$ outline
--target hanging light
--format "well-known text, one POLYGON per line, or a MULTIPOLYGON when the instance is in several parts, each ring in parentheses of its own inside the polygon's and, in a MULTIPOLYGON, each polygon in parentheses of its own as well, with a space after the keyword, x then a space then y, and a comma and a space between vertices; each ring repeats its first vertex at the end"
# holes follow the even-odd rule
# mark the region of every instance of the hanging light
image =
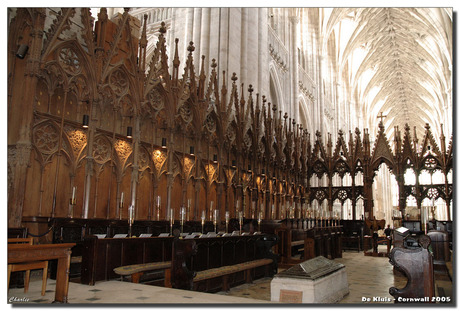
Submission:
POLYGON ((166 148, 166 138, 162 138, 162 148, 166 148))
POLYGON ((132 138, 132 128, 133 127, 129 126, 127 128, 127 136, 128 138, 132 138))
POLYGON ((192 155, 193 157, 194 153, 194 146, 190 146, 190 155, 192 155))
POLYGON ((216 163, 217 163, 217 154, 214 154, 213 157, 213 162, 216 163))
POLYGON ((28 45, 24 44, 21 44, 18 49, 16 53, 16 57, 21 58, 19 59, 24 59, 26 55, 29 48, 28 45))
POLYGON ((84 114, 83 116, 82 127, 84 128, 88 128, 89 126, 89 115, 84 114))

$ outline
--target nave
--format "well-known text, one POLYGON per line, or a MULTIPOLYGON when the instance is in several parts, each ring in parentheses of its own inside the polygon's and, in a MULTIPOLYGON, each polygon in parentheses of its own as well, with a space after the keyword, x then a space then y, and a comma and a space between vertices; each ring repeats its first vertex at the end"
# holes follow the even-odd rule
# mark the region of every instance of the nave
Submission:
MULTIPOLYGON (((250 284, 245 284, 232 288, 227 292, 220 292, 213 294, 160 287, 113 280, 105 282, 100 282, 93 286, 81 284, 71 280, 69 287, 69 304, 76 304, 184 304, 255 304, 276 303, 270 301, 270 284, 271 278, 267 277, 255 281, 250 284)), ((389 304, 393 306, 393 298, 388 291, 390 287, 394 286, 400 288, 404 287, 407 279, 403 275, 393 273, 393 267, 386 257, 374 257, 364 256, 362 252, 343 252, 343 258, 337 258, 333 260, 345 265, 348 279, 350 293, 341 300, 338 304, 363 304, 362 297, 372 298, 369 304, 389 304), (381 301, 373 302, 374 297, 379 297, 381 301)), ((49 279, 45 296, 41 296, 41 275, 34 275, 30 283, 29 293, 24 293, 22 288, 11 288, 7 297, 8 301, 14 297, 25 299, 24 303, 51 303, 54 299, 55 280, 49 279)), ((435 275, 436 296, 452 297, 452 281, 444 276, 435 275)), ((451 277, 453 276, 452 261, 446 263, 451 277)), ((379 246, 379 250, 383 250, 384 246, 379 246)))

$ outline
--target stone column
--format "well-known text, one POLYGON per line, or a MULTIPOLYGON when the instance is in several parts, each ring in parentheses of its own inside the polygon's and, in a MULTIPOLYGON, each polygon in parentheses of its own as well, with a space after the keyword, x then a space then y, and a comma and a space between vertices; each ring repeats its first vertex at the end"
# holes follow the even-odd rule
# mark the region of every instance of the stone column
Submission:
MULTIPOLYGON (((210 29, 209 34, 209 55, 207 55, 207 59, 210 59, 215 58, 217 62, 218 61, 220 56, 219 53, 219 47, 220 25, 220 8, 211 8, 210 15, 210 25, 212 25, 212 29, 210 29)), ((222 71, 220 67, 219 66, 218 70, 219 74, 222 71)))
POLYGON ((199 32, 201 36, 200 39, 200 52, 199 56, 204 55, 206 56, 204 61, 205 61, 204 67, 206 75, 207 76, 208 76, 209 68, 209 60, 213 58, 209 55, 209 50, 210 28, 210 18, 211 8, 202 8, 201 15, 201 25, 200 23, 201 28, 200 32, 199 32))
POLYGON ((227 63, 227 67, 220 70, 222 73, 222 70, 226 70, 226 79, 227 83, 230 79, 229 78, 233 72, 237 73, 240 80, 244 82, 243 75, 245 75, 244 71, 246 66, 245 61, 243 66, 243 50, 242 46, 244 43, 242 28, 245 27, 246 23, 242 18, 242 11, 248 9, 244 8, 230 8, 229 11, 227 38, 225 38, 227 44, 228 56, 227 63))
POLYGON ((228 69, 229 63, 228 65, 229 51, 229 18, 230 8, 220 8, 220 17, 219 40, 219 58, 217 59, 219 71, 221 72, 224 70, 228 73, 228 69))
POLYGON ((298 62, 297 39, 297 28, 299 21, 299 17, 295 16, 291 16, 290 19, 292 29, 291 34, 291 67, 290 69, 292 85, 291 86, 291 95, 290 114, 295 120, 299 120, 299 110, 298 99, 299 95, 298 90, 299 89, 298 84, 298 62))
POLYGON ((194 23, 194 8, 187 8, 185 14, 185 39, 183 43, 182 41, 183 56, 182 58, 179 54, 180 59, 184 60, 181 64, 183 69, 185 66, 185 59, 186 60, 188 53, 187 49, 190 41, 193 41, 194 35, 193 37, 194 23))
POLYGON ((258 8, 248 8, 248 23, 247 58, 247 81, 240 81, 247 86, 252 83, 254 90, 259 90, 258 74, 259 68, 258 61, 259 55, 258 44, 257 42, 259 38, 258 37, 259 28, 258 23, 258 8))
POLYGON ((240 45, 240 68, 239 73, 240 77, 240 81, 247 81, 247 70, 248 72, 247 63, 247 56, 248 34, 248 10, 250 10, 250 8, 241 8, 241 22, 240 45))
POLYGON ((200 8, 196 8, 194 9, 193 22, 193 35, 192 40, 194 43, 195 51, 197 56, 200 56, 199 51, 200 53, 201 39, 201 27, 202 17, 201 19, 202 13, 202 9, 200 8))
POLYGON ((175 15, 176 17, 177 10, 176 8, 172 8, 171 15, 171 24, 170 29, 167 30, 166 37, 166 43, 167 49, 166 49, 168 56, 168 64, 169 68, 172 68, 173 66, 174 51, 173 50, 175 39, 175 34, 176 20, 175 15))
POLYGON ((258 73, 258 83, 259 87, 255 90, 260 94, 269 96, 269 65, 268 58, 269 60, 268 49, 268 8, 259 8, 259 18, 258 22, 259 26, 258 45, 259 64, 258 73))

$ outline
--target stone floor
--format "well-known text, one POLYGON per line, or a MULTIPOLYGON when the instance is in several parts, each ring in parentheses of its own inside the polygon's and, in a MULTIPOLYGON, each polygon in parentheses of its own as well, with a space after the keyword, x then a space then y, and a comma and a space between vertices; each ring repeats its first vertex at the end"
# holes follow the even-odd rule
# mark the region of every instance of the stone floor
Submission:
MULTIPOLYGON (((190 291, 186 291, 119 281, 99 282, 94 286, 90 286, 69 282, 69 303, 78 304, 108 304, 112 303, 141 304, 261 304, 270 303, 270 278, 255 280, 252 284, 246 284, 233 288, 227 292, 220 292, 216 294, 209 294, 190 291)), ((387 257, 376 257, 364 256, 362 252, 344 252, 343 257, 334 260, 345 265, 348 279, 350 293, 341 300, 338 304, 393 304, 392 296, 388 292, 390 287, 404 288, 407 279, 401 275, 393 273, 393 267, 389 262, 387 257), (367 297, 370 302, 362 302, 367 297)), ((25 294, 22 289, 17 288, 9 290, 7 297, 9 303, 15 303, 14 299, 23 300, 27 303, 51 303, 54 299, 55 280, 49 279, 45 296, 40 295, 41 284, 40 277, 38 276, 30 282, 29 292, 25 294)), ((452 283, 449 278, 436 278, 437 295, 452 297, 452 283)), ((450 262, 448 267, 452 276, 452 266, 450 262)))
MULTIPOLYGON (((364 256, 363 252, 343 252, 343 258, 337 258, 336 261, 345 265, 347 271, 347 275, 350 293, 339 302, 341 304, 394 304, 393 298, 389 293, 389 287, 404 288, 408 279, 398 272, 394 273, 393 268, 387 257, 378 257, 364 256), (365 297, 369 301, 364 302, 365 297)), ((270 300, 270 284, 271 278, 258 279, 252 284, 246 284, 233 288, 228 292, 219 292, 218 294, 266 300, 270 300)), ((448 297, 452 298, 452 281, 446 277, 441 277, 437 276, 435 281, 436 285, 436 294, 440 297, 448 297)), ((447 265, 451 276, 453 275, 452 266, 452 262, 448 262, 447 265)))

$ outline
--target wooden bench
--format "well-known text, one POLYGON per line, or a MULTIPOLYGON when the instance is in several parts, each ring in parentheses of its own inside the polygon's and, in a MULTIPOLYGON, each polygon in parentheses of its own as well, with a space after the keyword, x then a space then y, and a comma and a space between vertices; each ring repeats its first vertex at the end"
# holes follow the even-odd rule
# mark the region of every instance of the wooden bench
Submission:
POLYGON ((238 264, 226 266, 219 267, 197 272, 195 277, 193 279, 193 289, 196 290, 199 288, 198 283, 210 280, 216 278, 222 278, 222 291, 228 291, 230 287, 229 277, 233 274, 240 272, 244 272, 244 278, 246 283, 251 283, 252 281, 251 271, 255 268, 265 266, 265 275, 268 276, 270 266, 274 260, 265 258, 263 259, 258 259, 238 264))
POLYGON ((131 281, 134 283, 139 283, 141 277, 145 272, 159 270, 164 270, 164 286, 171 288, 171 261, 167 261, 165 262, 155 262, 122 266, 113 269, 116 274, 123 276, 131 276, 131 281))
POLYGON ((270 250, 278 241, 278 237, 274 235, 248 235, 242 236, 223 237, 200 239, 183 239, 175 238, 173 244, 171 280, 173 288, 206 292, 215 292, 228 289, 233 286, 250 282, 254 279, 267 276, 272 276, 277 273, 277 256, 270 250))
POLYGON ((361 251, 361 246, 360 236, 356 235, 357 236, 343 236, 342 239, 342 249, 345 250, 355 250, 359 252, 361 251))
MULTIPOLYGON (((428 250, 429 244, 431 243, 430 239, 426 234, 419 237, 418 242, 421 247, 413 249, 409 249, 397 247, 393 248, 390 254, 390 262, 396 270, 398 270, 406 276, 408 280, 404 288, 400 289, 394 287, 390 287, 389 292, 395 299, 395 303, 400 302, 400 298, 420 298, 424 300, 418 300, 418 301, 430 303, 435 293, 435 289, 433 265, 433 260, 432 256, 428 250)), ((406 302, 410 302, 412 300, 406 300, 406 302)), ((417 302, 416 299, 412 301, 417 302)))

